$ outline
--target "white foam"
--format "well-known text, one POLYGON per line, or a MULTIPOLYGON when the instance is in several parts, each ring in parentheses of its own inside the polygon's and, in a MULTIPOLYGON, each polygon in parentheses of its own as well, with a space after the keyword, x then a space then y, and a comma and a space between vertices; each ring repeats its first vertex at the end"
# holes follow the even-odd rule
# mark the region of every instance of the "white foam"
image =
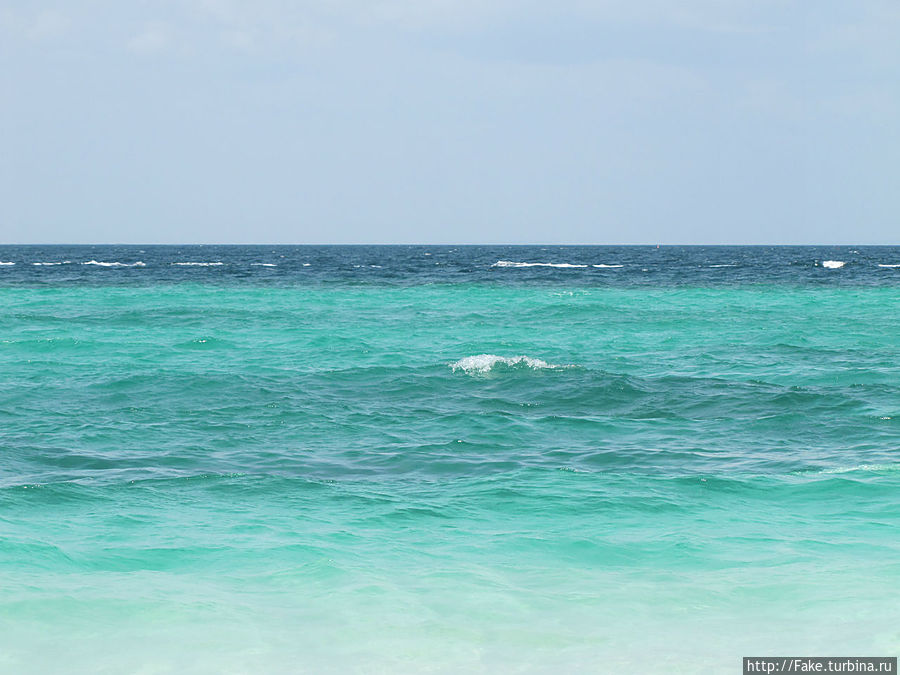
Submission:
POLYGON ((54 266, 66 264, 70 264, 72 262, 67 260, 66 261, 56 262, 33 262, 32 265, 37 266, 54 266))
POLYGON ((0 266, 12 266, 16 264, 15 262, 10 262, 0 261, 0 266))
POLYGON ((108 262, 97 261, 92 259, 92 260, 80 263, 83 265, 89 265, 107 267, 144 267, 145 263, 141 261, 138 261, 134 263, 108 262))
POLYGON ((900 464, 861 464, 856 466, 844 467, 840 467, 829 469, 825 469, 819 472, 822 474, 840 474, 854 472, 876 472, 880 473, 889 472, 894 472, 900 469, 900 464))
POLYGON ((216 266, 220 266, 225 264, 222 262, 217 261, 213 262, 174 262, 170 264, 180 266, 196 266, 201 267, 216 266))
POLYGON ((878 264, 878 267, 885 268, 900 268, 900 264, 878 264))
POLYGON ((711 268, 717 268, 734 267, 738 265, 734 264, 716 264, 714 265, 710 265, 711 268))
POLYGON ((822 262, 822 267, 830 269, 838 269, 843 267, 847 263, 844 261, 830 260, 826 260, 822 262))
POLYGON ((561 268, 585 268, 589 266, 585 264, 560 263, 538 262, 534 263, 528 262, 520 262, 503 260, 500 260, 492 265, 492 267, 511 268, 544 267, 561 268))
POLYGON ((524 356, 504 357, 491 354, 482 354, 463 358, 450 365, 453 371, 461 370, 467 373, 488 373, 497 365, 502 364, 509 367, 521 366, 537 370, 544 369, 558 369, 567 367, 548 363, 542 360, 524 356))
POLYGON ((597 268, 621 268, 624 266, 620 264, 593 264, 592 267, 597 268))
POLYGON ((275 267, 278 265, 271 263, 251 263, 251 266, 260 266, 271 267, 275 267))
POLYGON ((302 267, 308 267, 312 264, 308 263, 303 263, 302 267))

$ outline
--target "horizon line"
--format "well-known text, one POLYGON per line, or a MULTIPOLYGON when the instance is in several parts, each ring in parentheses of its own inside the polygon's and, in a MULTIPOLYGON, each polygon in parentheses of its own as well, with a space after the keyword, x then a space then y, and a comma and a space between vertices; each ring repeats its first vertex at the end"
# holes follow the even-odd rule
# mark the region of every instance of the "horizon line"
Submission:
POLYGON ((473 243, 388 242, 314 243, 270 242, 159 242, 153 243, 111 242, 17 242, 15 243, 0 243, 0 246, 125 246, 131 247, 196 246, 312 246, 328 247, 349 246, 439 246, 490 247, 494 246, 517 247, 551 246, 556 247, 845 247, 856 246, 869 247, 900 246, 900 243, 735 243, 689 243, 667 242, 641 243, 569 243, 547 242, 511 243, 505 242, 473 243))

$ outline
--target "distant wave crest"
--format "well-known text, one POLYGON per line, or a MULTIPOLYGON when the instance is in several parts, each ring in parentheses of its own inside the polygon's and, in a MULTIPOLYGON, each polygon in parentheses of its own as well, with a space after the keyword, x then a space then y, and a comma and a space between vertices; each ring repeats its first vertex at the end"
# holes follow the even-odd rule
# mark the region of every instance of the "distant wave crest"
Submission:
POLYGON ((254 262, 256 263, 251 263, 251 267, 252 266, 276 267, 277 265, 274 263, 266 263, 254 262))
POLYGON ((826 260, 822 262, 822 267, 830 269, 838 269, 844 267, 846 263, 845 261, 830 260, 826 260))
POLYGON ((535 370, 552 369, 561 369, 567 367, 548 363, 540 359, 536 359, 526 356, 505 357, 491 354, 481 354, 463 358, 451 365, 453 372, 461 370, 467 373, 488 373, 498 366, 510 368, 526 368, 535 370))
POLYGON ((621 268, 624 266, 621 264, 593 264, 592 267, 597 268, 621 268))
POLYGON ((216 266, 220 266, 225 264, 219 261, 207 262, 196 262, 191 261, 187 262, 174 262, 170 264, 180 266, 196 266, 201 267, 216 266))
MULTIPOLYGON (((67 264, 71 264, 71 261, 67 260, 65 261, 39 262, 32 262, 32 265, 37 266, 55 266, 67 264)), ((89 263, 84 263, 87 264, 89 263)))
POLYGON ((900 264, 878 264, 878 267, 883 268, 900 268, 900 264))
POLYGON ((893 464, 863 464, 852 466, 830 468, 815 472, 821 474, 839 474, 855 472, 891 473, 900 471, 900 464, 895 463, 893 464))
POLYGON ((585 264, 561 263, 539 262, 521 262, 504 260, 500 260, 492 265, 492 267, 509 268, 545 267, 560 268, 586 268, 589 266, 585 264))
POLYGON ((0 266, 11 266, 17 264, 14 262, 10 262, 0 261, 0 266))
POLYGON ((144 267, 145 263, 141 261, 138 261, 134 263, 110 262, 97 261, 93 259, 89 261, 81 263, 83 265, 89 265, 105 267, 144 267))

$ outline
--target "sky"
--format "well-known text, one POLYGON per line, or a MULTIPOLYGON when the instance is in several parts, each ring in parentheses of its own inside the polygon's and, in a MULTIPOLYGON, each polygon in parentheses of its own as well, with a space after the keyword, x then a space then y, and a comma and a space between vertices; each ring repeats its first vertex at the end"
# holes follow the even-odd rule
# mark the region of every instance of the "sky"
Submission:
POLYGON ((899 244, 900 236, 900 2, 893 0, 816 1, 764 0, 524 0, 143 0, 69 0, 62 2, 0 0, 0 243, 814 243, 899 244))

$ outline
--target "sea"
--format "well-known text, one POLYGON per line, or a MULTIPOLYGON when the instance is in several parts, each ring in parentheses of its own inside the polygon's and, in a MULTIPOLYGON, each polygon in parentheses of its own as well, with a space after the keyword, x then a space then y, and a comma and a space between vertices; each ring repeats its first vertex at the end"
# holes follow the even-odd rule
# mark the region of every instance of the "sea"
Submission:
POLYGON ((900 247, 405 246, 0 246, 0 673, 739 673, 743 656, 896 656, 900 650, 900 247))

